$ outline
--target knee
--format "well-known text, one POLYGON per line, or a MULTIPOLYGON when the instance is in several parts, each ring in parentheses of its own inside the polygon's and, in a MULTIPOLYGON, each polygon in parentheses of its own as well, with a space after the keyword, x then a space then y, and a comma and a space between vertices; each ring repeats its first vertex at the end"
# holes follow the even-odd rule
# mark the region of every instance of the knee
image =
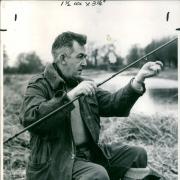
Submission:
POLYGON ((140 165, 137 166, 142 167, 146 167, 147 165, 147 152, 144 148, 136 146, 132 146, 132 152, 136 158, 135 162, 140 165))
POLYGON ((109 176, 106 170, 103 166, 97 165, 95 167, 91 168, 89 172, 84 174, 79 180, 110 180, 109 176))
POLYGON ((136 155, 143 157, 146 159, 147 157, 147 153, 145 149, 143 147, 133 146, 132 149, 136 155))
POLYGON ((95 177, 91 179, 95 180, 110 180, 109 176, 105 168, 101 166, 99 166, 96 171, 95 170, 93 177, 95 177))

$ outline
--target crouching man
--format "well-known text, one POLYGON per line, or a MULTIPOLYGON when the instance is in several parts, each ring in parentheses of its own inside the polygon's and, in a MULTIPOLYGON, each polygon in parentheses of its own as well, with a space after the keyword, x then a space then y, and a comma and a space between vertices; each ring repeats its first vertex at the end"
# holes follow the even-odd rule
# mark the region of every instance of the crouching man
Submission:
POLYGON ((30 145, 31 151, 29 161, 27 168, 27 180, 106 180, 115 180, 132 178, 137 179, 148 179, 153 178, 153 180, 160 179, 157 175, 152 173, 146 168, 147 164, 147 153, 143 148, 121 144, 116 144, 100 146, 98 143, 100 130, 100 117, 113 117, 111 116, 123 117, 128 116, 132 107, 139 97, 141 97, 145 91, 144 80, 149 77, 154 76, 162 69, 162 63, 158 61, 154 62, 149 62, 144 65, 133 79, 124 87, 120 89, 115 93, 111 93, 97 87, 93 81, 81 78, 82 69, 86 66, 86 56, 85 52, 86 36, 71 32, 64 32, 56 38, 52 46, 53 63, 48 65, 42 73, 33 77, 30 81, 27 88, 20 114, 20 120, 24 127, 28 126, 51 112, 61 106, 69 102, 80 95, 83 95, 76 101, 72 103, 62 110, 52 115, 45 121, 29 130, 31 136, 30 145), (137 177, 139 171, 143 172, 137 177))

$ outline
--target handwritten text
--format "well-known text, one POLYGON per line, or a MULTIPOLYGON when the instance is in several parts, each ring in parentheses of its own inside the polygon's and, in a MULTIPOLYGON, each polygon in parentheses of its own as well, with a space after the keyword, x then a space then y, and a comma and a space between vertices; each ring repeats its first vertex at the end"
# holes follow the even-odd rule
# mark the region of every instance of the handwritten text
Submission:
POLYGON ((61 6, 87 6, 85 7, 90 6, 102 6, 103 4, 104 2, 105 4, 105 0, 100 0, 86 1, 75 1, 65 0, 67 1, 62 1, 61 4, 61 6))

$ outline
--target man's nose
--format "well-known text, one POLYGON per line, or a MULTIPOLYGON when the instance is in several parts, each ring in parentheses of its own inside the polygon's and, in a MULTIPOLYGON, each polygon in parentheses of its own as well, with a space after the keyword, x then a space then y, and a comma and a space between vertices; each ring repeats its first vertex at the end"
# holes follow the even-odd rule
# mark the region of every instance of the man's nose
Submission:
POLYGON ((85 58, 84 57, 81 63, 81 66, 87 66, 87 59, 85 58))

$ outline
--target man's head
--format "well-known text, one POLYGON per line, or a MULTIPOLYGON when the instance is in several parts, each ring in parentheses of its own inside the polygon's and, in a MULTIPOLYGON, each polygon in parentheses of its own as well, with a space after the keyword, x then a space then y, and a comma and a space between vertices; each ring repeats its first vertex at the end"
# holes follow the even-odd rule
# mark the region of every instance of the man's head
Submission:
POLYGON ((86 36, 79 34, 71 32, 65 32, 61 34, 55 39, 55 40, 52 46, 52 53, 54 60, 58 67, 66 78, 71 78, 80 75, 84 66, 86 66, 86 57, 84 45, 86 44, 86 36))

